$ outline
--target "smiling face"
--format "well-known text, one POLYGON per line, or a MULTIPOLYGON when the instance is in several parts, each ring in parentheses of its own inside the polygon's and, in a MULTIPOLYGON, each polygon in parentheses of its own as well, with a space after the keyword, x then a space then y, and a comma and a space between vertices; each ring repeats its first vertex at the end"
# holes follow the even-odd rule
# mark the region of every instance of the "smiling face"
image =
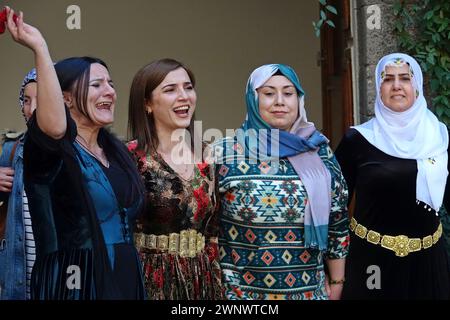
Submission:
POLYGON ((415 94, 415 90, 412 84, 409 66, 405 64, 399 67, 393 66, 386 66, 385 73, 380 89, 381 100, 386 107, 396 112, 402 112, 408 110, 414 103, 416 98, 415 94))
MULTIPOLYGON (((114 119, 114 110, 117 97, 113 84, 108 71, 104 66, 98 63, 93 63, 90 68, 87 97, 85 111, 87 116, 81 112, 81 110, 76 107, 70 109, 73 117, 77 123, 89 126, 102 127, 106 126, 112 123, 114 119)), ((66 103, 70 106, 74 106, 73 95, 65 93, 66 103)))
POLYGON ((189 127, 196 105, 197 96, 190 78, 186 70, 182 68, 178 68, 168 73, 162 82, 153 90, 151 100, 147 105, 147 111, 152 113, 158 131, 170 132, 176 129, 187 128, 189 127))
POLYGON ((259 112, 263 120, 273 128, 289 131, 296 120, 298 116, 299 100, 296 89, 292 82, 282 75, 273 76, 259 88, 257 89, 259 105, 259 112))
POLYGON ((26 120, 27 122, 31 117, 33 113, 33 112, 36 108, 37 104, 37 83, 35 82, 31 82, 26 85, 24 89, 23 110, 26 120))

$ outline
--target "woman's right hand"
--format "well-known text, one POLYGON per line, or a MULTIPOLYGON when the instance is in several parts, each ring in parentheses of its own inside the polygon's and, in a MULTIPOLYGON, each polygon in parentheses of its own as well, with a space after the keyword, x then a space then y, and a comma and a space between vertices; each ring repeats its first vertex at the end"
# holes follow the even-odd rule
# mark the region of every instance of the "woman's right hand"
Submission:
POLYGON ((14 24, 13 18, 14 11, 6 6, 7 16, 7 28, 16 42, 33 50, 34 54, 36 71, 38 80, 37 83, 37 98, 36 121, 32 122, 44 133, 48 136, 54 139, 59 139, 63 137, 67 129, 66 114, 61 88, 52 59, 45 40, 39 30, 23 22, 23 13, 21 12, 14 24))
POLYGON ((23 12, 20 12, 15 23, 13 20, 14 10, 6 6, 7 18, 7 28, 11 34, 12 38, 17 42, 31 49, 36 53, 42 49, 47 49, 47 45, 45 40, 41 34, 38 29, 28 24, 24 23, 23 18, 23 12))

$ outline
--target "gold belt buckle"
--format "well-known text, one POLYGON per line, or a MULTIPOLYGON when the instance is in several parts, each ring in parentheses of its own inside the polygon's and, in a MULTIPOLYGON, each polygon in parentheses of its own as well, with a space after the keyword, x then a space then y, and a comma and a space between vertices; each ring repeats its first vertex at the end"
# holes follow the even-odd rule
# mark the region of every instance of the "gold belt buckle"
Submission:
POLYGON ((409 247, 409 241, 410 239, 406 236, 405 235, 393 236, 384 235, 381 240, 381 246, 384 248, 391 250, 395 252, 396 256, 403 257, 407 256, 410 252, 409 247))
POLYGON ((396 255, 396 256, 403 257, 407 256, 409 253, 409 249, 408 245, 409 243, 409 239, 407 236, 403 235, 400 235, 395 237, 395 244, 393 249, 396 255))

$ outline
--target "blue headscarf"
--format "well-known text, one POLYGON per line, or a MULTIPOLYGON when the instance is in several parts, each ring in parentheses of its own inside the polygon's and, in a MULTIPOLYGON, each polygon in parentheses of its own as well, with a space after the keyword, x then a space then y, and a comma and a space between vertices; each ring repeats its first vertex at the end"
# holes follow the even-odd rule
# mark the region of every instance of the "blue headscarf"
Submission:
POLYGON ((328 225, 331 206, 331 177, 330 173, 317 153, 319 146, 324 143, 328 143, 328 139, 317 130, 313 123, 307 121, 304 105, 304 91, 296 74, 291 67, 281 64, 268 64, 260 67, 253 71, 248 81, 246 92, 247 116, 241 131, 236 133, 239 143, 244 146, 246 155, 250 157, 256 156, 260 161, 265 156, 271 159, 288 158, 304 185, 308 195, 308 201, 305 210, 305 246, 325 250, 328 242, 328 225), (269 80, 275 73, 280 73, 290 80, 295 87, 299 98, 299 110, 298 117, 289 132, 284 130, 273 128, 261 118, 259 111, 259 105, 257 89, 269 80))
MULTIPOLYGON (((306 115, 304 108, 304 91, 300 84, 299 78, 291 67, 281 64, 268 64, 255 69, 252 73, 247 83, 246 93, 247 113, 246 120, 242 126, 243 131, 251 136, 249 130, 253 129, 257 131, 263 129, 267 129, 267 145, 270 141, 279 143, 279 150, 276 145, 266 149, 269 156, 271 155, 282 158, 292 156, 304 152, 316 149, 320 144, 329 142, 326 137, 316 130, 307 139, 300 135, 282 130, 273 130, 261 117, 259 111, 259 105, 257 89, 261 87, 266 81, 276 73, 279 72, 292 82, 296 89, 299 96, 299 116, 294 126, 299 126, 303 127, 313 125, 307 122, 306 115), (274 154, 278 149, 280 154, 274 154)), ((257 148, 257 146, 251 146, 250 149, 257 148)), ((265 145, 259 145, 260 150, 265 145)))

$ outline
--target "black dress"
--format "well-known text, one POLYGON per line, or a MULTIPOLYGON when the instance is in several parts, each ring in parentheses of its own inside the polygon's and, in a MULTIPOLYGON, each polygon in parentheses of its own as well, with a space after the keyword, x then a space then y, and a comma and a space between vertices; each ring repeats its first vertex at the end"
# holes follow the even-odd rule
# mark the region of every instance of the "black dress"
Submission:
MULTIPOLYGON (((349 129, 337 149, 335 154, 340 164, 349 189, 349 199, 355 194, 354 218, 362 225, 383 235, 405 235, 411 238, 421 238, 433 234, 439 226, 439 217, 422 202, 416 203, 416 191, 417 161, 397 158, 386 154, 372 145, 356 129, 349 129)), ((346 264, 346 281, 343 292, 343 299, 450 299, 450 272, 443 236, 432 247, 411 253, 404 257, 397 257, 395 252, 362 239, 351 232, 350 249, 346 264), (379 274, 379 279, 374 278, 379 274)), ((450 208, 450 185, 447 181, 444 200, 444 205, 448 212, 450 208)))
POLYGON ((144 295, 141 266, 133 241, 134 222, 143 202, 143 195, 140 189, 138 172, 125 146, 104 129, 99 131, 98 142, 103 148, 110 162, 109 168, 102 167, 96 159, 91 156, 76 143, 77 127, 66 108, 67 131, 63 138, 56 140, 44 134, 38 125, 35 113, 28 123, 28 133, 24 148, 24 183, 29 202, 36 248, 36 258, 31 279, 32 299, 47 300, 139 299, 143 299, 144 295), (72 282, 75 270, 79 270, 79 281, 72 282))

